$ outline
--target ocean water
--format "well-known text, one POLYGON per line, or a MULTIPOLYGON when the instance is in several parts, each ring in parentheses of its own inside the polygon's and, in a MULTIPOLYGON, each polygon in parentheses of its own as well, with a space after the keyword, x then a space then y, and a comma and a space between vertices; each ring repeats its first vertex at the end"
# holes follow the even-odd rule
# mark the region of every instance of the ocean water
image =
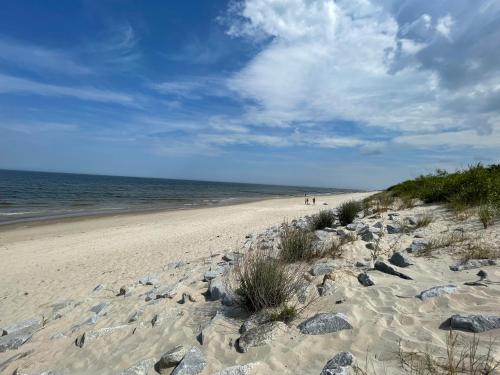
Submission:
POLYGON ((339 193, 346 190, 336 189, 232 183, 150 178, 144 178, 75 174, 0 170, 0 224, 4 224, 24 221, 125 212, 170 209, 181 209, 228 204, 263 199, 271 197, 302 196, 309 194, 339 193))

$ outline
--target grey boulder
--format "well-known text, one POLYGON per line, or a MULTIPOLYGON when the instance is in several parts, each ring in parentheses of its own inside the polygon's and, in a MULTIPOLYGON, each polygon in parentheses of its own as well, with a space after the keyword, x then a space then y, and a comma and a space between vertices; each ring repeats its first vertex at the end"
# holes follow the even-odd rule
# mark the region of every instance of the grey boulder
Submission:
POLYGON ((186 354, 179 364, 175 368, 171 374, 172 375, 195 375, 200 373, 206 365, 206 361, 204 357, 202 352, 196 347, 192 347, 186 354))
POLYGON ((254 363, 249 363, 251 364, 240 365, 229 367, 219 371, 211 375, 249 375, 254 367, 254 363))
POLYGON ((357 277, 358 281, 364 286, 367 287, 375 285, 373 281, 370 277, 366 272, 362 272, 364 273, 360 273, 357 277))
POLYGON ((445 285, 443 286, 438 286, 422 291, 417 297, 424 301, 431 298, 437 297, 444 294, 450 294, 455 292, 458 286, 454 285, 445 285))
POLYGON ((142 360, 138 362, 132 366, 124 370, 119 374, 121 375, 147 375, 149 371, 153 366, 155 364, 155 360, 153 358, 149 358, 149 359, 142 360))
POLYGON ((479 314, 475 315, 457 315, 459 314, 451 316, 447 321, 443 322, 443 328, 451 328, 464 331, 478 333, 500 328, 500 316, 486 315, 479 314))
POLYGON ((9 335, 18 333, 23 332, 30 332, 32 333, 39 329, 43 326, 43 320, 38 318, 33 319, 25 320, 17 322, 9 326, 3 327, 3 331, 2 335, 9 335))
POLYGON ((0 353, 5 352, 9 350, 13 350, 17 349, 22 345, 29 341, 32 337, 32 333, 26 330, 25 331, 21 331, 7 335, 5 335, 0 337, 0 353))
POLYGON ((335 268, 335 265, 331 263, 317 263, 311 268, 310 273, 314 276, 320 276, 331 273, 335 268))
POLYGON ((175 347, 163 354, 158 362, 156 363, 155 368, 160 374, 167 372, 167 369, 178 365, 182 360, 188 352, 188 348, 181 345, 175 347))
POLYGON ((351 352, 340 352, 330 359, 322 370, 320 375, 348 375, 348 369, 353 363, 355 359, 351 352))
POLYGON ((239 352, 243 353, 247 352, 250 347, 254 347, 263 345, 267 344, 277 337, 283 334, 287 331, 287 327, 285 323, 277 321, 278 322, 270 322, 250 329, 243 333, 237 341, 236 344, 236 348, 239 352))
POLYGON ((459 264, 452 266, 450 266, 450 270, 455 271, 469 270, 470 269, 480 268, 484 266, 490 266, 497 265, 497 261, 492 259, 476 259, 478 260, 471 259, 473 260, 468 260, 467 262, 459 264))
POLYGON ((414 264, 410 258, 398 252, 393 253, 393 254, 389 260, 390 263, 396 266, 404 268, 414 264))
POLYGON ((397 271, 392 267, 386 264, 385 262, 381 261, 376 261, 374 267, 377 270, 384 273, 400 277, 401 278, 408 280, 412 280, 413 279, 409 276, 398 271, 397 271))
POLYGON ((343 330, 352 329, 352 325, 347 321, 347 317, 340 313, 319 313, 298 325, 299 330, 304 334, 315 335, 337 332, 343 330))

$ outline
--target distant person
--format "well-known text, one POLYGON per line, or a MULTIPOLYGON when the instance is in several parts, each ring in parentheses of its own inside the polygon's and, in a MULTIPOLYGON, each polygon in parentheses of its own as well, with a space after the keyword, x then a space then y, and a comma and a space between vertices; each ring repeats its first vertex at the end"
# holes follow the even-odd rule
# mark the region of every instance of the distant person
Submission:
POLYGON ((306 205, 308 205, 308 199, 307 194, 304 194, 305 199, 304 197, 305 206, 306 205))
POLYGON ((313 205, 315 205, 315 201, 316 201, 315 197, 312 198, 313 205))

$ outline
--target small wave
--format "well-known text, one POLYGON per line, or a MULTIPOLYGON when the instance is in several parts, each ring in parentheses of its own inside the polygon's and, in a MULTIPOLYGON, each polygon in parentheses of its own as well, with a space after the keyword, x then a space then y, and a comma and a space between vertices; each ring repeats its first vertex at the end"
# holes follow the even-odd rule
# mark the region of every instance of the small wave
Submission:
POLYGON ((27 211, 25 212, 16 212, 0 213, 0 216, 12 216, 21 215, 34 214, 42 212, 40 211, 27 211))

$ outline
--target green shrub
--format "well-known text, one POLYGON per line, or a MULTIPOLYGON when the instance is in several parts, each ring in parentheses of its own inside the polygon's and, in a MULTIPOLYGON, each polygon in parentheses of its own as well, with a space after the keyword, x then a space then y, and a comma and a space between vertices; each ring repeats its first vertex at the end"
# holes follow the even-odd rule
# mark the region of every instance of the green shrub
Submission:
POLYGON ((481 222, 483 225, 485 230, 489 225, 491 225, 492 224, 497 214, 497 210, 491 205, 487 204, 483 205, 481 205, 478 210, 478 214, 481 222))
POLYGON ((307 230, 292 226, 285 223, 282 228, 280 236, 281 244, 281 250, 280 255, 282 259, 288 262, 306 261, 320 256, 320 252, 315 248, 314 243, 315 237, 313 233, 307 230))
POLYGON ((333 226, 335 222, 335 215, 333 211, 331 210, 322 210, 317 214, 313 215, 311 219, 311 229, 314 230, 318 230, 333 226))
POLYGON ((417 218, 415 228, 416 229, 428 226, 434 220, 433 216, 429 213, 424 213, 426 214, 419 215, 417 218))
POLYGON ((298 316, 299 312, 295 306, 284 305, 284 306, 277 310, 269 314, 269 320, 272 321, 281 321, 287 324, 291 322, 298 316))
POLYGON ((406 181, 389 188, 388 191, 398 197, 408 199, 410 198, 419 199, 426 203, 449 203, 458 210, 463 211, 467 208, 478 206, 482 204, 489 204, 497 208, 500 207, 500 165, 493 165, 486 167, 480 164, 467 169, 453 173, 449 173, 439 170, 432 174, 419 177, 413 180, 406 181))
POLYGON ((358 213, 362 211, 362 206, 360 202, 352 200, 344 203, 339 206, 338 211, 338 217, 341 225, 347 225, 353 222, 356 217, 358 213))
POLYGON ((235 270, 236 276, 236 292, 240 306, 251 312, 256 312, 266 308, 274 308, 283 306, 290 301, 300 286, 300 272, 290 268, 284 263, 277 259, 271 257, 260 249, 250 255, 246 256, 242 263, 238 265, 235 270))

